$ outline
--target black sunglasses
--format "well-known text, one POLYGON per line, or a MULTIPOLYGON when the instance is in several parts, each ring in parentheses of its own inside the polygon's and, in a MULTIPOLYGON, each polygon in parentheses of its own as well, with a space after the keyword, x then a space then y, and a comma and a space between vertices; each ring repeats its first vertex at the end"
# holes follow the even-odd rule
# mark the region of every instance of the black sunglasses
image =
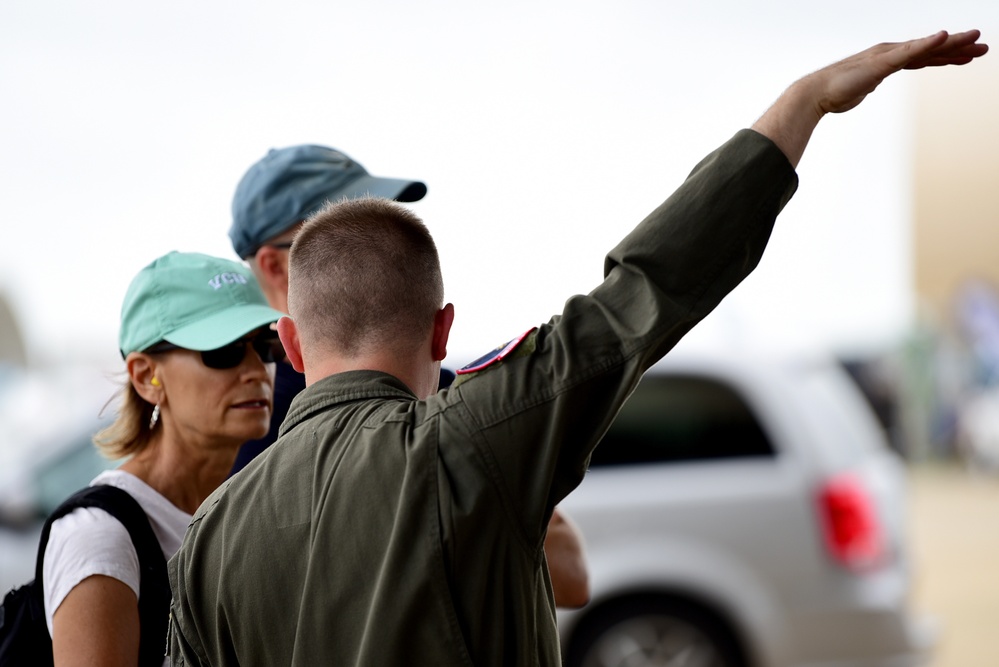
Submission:
MULTIPOLYGON (((284 349, 276 332, 268 331, 236 340, 224 346, 210 350, 200 351, 202 362, 207 367, 215 369, 231 369, 239 366, 245 358, 248 345, 257 353, 263 363, 274 363, 285 358, 284 349)), ((186 349, 168 342, 164 341, 147 348, 145 352, 151 354, 181 349, 186 349)))

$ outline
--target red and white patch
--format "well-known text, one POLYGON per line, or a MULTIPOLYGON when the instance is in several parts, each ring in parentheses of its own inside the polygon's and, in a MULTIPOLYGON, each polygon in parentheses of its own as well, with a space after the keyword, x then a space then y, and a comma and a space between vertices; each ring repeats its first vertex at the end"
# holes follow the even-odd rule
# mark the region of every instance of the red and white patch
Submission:
POLYGON ((456 371, 457 376, 476 372, 484 369, 504 359, 511 353, 532 333, 537 329, 533 327, 521 335, 461 368, 456 371))

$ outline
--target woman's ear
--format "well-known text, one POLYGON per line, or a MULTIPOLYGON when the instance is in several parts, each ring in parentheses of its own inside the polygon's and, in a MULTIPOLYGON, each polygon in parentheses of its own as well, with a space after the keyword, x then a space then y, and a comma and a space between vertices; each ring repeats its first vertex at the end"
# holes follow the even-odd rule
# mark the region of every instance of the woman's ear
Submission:
POLYGON ((126 368, 131 382, 137 393, 146 401, 155 405, 161 402, 164 392, 162 379, 156 376, 157 364, 150 355, 139 352, 132 352, 126 358, 126 368))

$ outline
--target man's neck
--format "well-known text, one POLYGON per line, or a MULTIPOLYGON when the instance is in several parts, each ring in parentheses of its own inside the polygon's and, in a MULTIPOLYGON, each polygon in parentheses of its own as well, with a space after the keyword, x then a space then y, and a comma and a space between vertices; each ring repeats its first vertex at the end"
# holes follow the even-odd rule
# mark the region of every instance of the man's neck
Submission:
POLYGON ((405 384, 418 398, 422 399, 436 392, 439 375, 439 367, 430 368, 426 363, 419 363, 413 358, 401 360, 394 354, 378 353, 346 358, 335 355, 330 355, 318 360, 308 360, 305 364, 305 381, 307 387, 334 374, 358 370, 370 370, 383 372, 393 376, 405 384))

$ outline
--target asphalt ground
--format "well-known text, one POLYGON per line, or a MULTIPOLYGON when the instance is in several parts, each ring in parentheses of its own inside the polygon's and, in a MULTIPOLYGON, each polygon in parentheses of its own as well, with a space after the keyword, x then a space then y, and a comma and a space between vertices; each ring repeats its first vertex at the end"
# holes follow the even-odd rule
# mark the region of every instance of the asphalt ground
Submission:
POLYGON ((909 481, 909 533, 914 562, 914 608, 936 618, 940 625, 940 634, 931 667, 999 667, 999 471, 972 471, 958 466, 924 465, 911 467, 909 481))

